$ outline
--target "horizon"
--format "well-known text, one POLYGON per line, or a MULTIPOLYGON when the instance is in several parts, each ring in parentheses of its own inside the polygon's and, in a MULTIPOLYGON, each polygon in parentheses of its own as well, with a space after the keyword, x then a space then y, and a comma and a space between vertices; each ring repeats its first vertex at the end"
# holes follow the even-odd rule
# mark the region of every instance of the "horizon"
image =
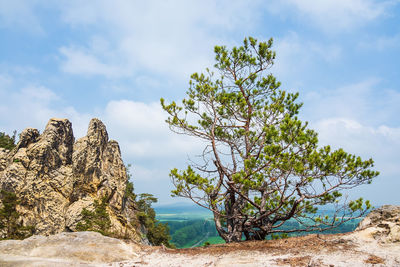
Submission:
POLYGON ((85 135, 90 119, 96 117, 105 123, 110 138, 119 143, 125 164, 132 164, 131 174, 136 193, 151 193, 162 203, 170 204, 189 201, 169 196, 173 187, 168 174, 172 168, 184 169, 189 159, 201 153, 202 144, 194 139, 172 133, 164 121, 168 115, 161 109, 160 98, 178 102, 184 98, 191 74, 214 65, 214 45, 239 46, 245 37, 252 36, 262 42, 274 37, 275 65, 269 70, 282 84, 281 89, 299 93, 299 101, 304 103, 298 116, 319 134, 320 146, 329 144, 334 148, 341 148, 364 159, 374 158, 375 169, 382 173, 371 183, 347 192, 353 200, 359 197, 371 200, 372 205, 400 204, 398 195, 400 166, 400 76, 398 64, 400 56, 400 2, 389 0, 331 0, 321 1, 273 0, 267 4, 263 1, 182 1, 178 0, 142 2, 138 1, 61 1, 55 2, 18 0, 0 2, 0 32, 2 36, 0 59, 0 89, 1 105, 0 131, 11 135, 15 129, 19 133, 27 127, 37 128, 41 133, 50 118, 59 116, 71 120, 76 140, 85 135))

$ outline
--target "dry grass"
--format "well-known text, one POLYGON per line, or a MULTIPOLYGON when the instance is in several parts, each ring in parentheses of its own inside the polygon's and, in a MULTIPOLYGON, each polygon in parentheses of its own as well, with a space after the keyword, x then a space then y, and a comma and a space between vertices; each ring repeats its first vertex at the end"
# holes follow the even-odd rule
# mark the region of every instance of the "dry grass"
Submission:
POLYGON ((364 261, 365 263, 372 264, 384 264, 385 262, 385 260, 375 255, 371 255, 373 254, 369 255, 369 258, 364 261))
POLYGON ((294 257, 281 259, 277 259, 276 262, 279 265, 290 265, 291 267, 304 266, 309 266, 311 261, 311 256, 305 256, 301 257, 294 257))
POLYGON ((294 237, 277 240, 255 241, 248 241, 226 244, 217 244, 204 247, 181 249, 168 249, 164 251, 173 254, 198 255, 200 254, 221 255, 232 252, 245 251, 256 251, 266 253, 273 255, 289 254, 296 255, 306 252, 317 252, 323 250, 327 252, 333 252, 341 250, 348 250, 354 248, 355 246, 351 241, 342 239, 340 233, 335 235, 310 235, 298 237, 294 237))

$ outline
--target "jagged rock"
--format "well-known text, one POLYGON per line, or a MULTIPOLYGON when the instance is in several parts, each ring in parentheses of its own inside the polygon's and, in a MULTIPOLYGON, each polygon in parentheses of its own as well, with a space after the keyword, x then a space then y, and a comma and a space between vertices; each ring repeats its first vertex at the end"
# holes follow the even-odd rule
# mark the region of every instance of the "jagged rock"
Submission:
POLYGON ((9 152, 10 152, 9 150, 2 148, 0 148, 0 172, 4 170, 7 166, 8 160, 7 160, 9 152))
POLYGON ((126 170, 121 157, 119 145, 116 141, 109 140, 105 125, 99 119, 92 119, 89 125, 87 135, 75 142, 71 123, 66 119, 50 119, 43 133, 40 136, 38 130, 29 128, 21 133, 19 142, 12 151, 0 150, 0 188, 9 191, 15 192, 21 201, 18 207, 24 225, 31 225, 35 227, 35 234, 47 235, 59 233, 63 231, 75 231, 77 223, 81 220, 81 211, 85 208, 91 210, 95 199, 100 202, 103 197, 107 197, 108 204, 107 208, 112 222, 111 231, 118 235, 139 240, 140 236, 129 222, 135 220, 132 203, 123 206, 127 177, 126 170))
POLYGON ((383 243, 392 242, 400 242, 400 206, 388 205, 383 206, 374 210, 367 215, 360 223, 356 230, 357 231, 367 231, 370 236, 379 241, 383 243))

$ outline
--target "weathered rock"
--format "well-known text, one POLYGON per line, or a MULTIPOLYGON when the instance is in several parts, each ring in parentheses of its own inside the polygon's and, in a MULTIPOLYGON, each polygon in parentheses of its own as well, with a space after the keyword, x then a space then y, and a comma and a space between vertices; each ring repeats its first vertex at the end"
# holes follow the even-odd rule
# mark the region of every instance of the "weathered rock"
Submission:
POLYGON ((0 172, 4 170, 7 166, 8 164, 8 160, 7 160, 9 152, 10 152, 9 150, 2 148, 0 148, 0 172))
POLYGON ((137 259, 139 247, 134 244, 128 244, 118 239, 102 236, 101 234, 93 232, 79 232, 75 233, 62 233, 46 237, 44 236, 35 236, 22 240, 9 240, 0 242, 0 266, 84 266, 102 263, 109 263, 137 259))
POLYGON ((108 136, 105 125, 99 119, 91 119, 87 135, 75 142, 71 123, 66 119, 50 119, 42 135, 35 129, 29 128, 21 133, 19 142, 12 151, 0 150, 0 188, 9 191, 15 192, 21 201, 18 207, 24 225, 33 225, 37 234, 46 235, 59 233, 63 231, 75 231, 77 223, 81 220, 81 211, 85 208, 92 209, 94 200, 100 201, 103 197, 107 198, 108 204, 107 208, 112 222, 111 231, 118 235, 139 240, 139 235, 129 222, 136 219, 133 212, 126 210, 133 209, 133 205, 124 205, 124 196, 127 179, 126 170, 122 160, 118 143, 112 140, 108 140, 108 136))
POLYGON ((374 210, 367 215, 360 223, 356 230, 356 231, 360 231, 364 230, 375 239, 383 243, 394 242, 400 242, 400 206, 386 205, 374 210))

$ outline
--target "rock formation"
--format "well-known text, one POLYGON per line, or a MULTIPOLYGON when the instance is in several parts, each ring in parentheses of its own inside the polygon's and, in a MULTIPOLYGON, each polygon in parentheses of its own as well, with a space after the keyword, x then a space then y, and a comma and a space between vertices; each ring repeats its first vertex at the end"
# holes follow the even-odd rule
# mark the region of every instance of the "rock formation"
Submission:
POLYGON ((93 209, 94 200, 101 201, 102 197, 107 197, 107 208, 111 221, 111 230, 118 236, 139 240, 140 236, 131 224, 136 218, 132 201, 124 199, 126 184, 128 180, 125 167, 121 158, 119 144, 115 141, 109 140, 105 125, 99 119, 92 119, 89 125, 87 135, 75 142, 71 123, 66 119, 50 119, 43 133, 40 135, 38 130, 30 128, 25 129, 20 135, 20 140, 12 151, 0 149, 0 189, 15 192, 21 202, 17 208, 25 225, 35 226, 35 234, 47 235, 59 233, 65 231, 75 231, 77 223, 81 220, 81 213, 84 208, 93 209))
POLYGON ((400 244, 400 206, 388 205, 383 206, 374 210, 367 215, 359 225, 355 231, 365 231, 376 240, 382 243, 389 243, 396 242, 400 244))

